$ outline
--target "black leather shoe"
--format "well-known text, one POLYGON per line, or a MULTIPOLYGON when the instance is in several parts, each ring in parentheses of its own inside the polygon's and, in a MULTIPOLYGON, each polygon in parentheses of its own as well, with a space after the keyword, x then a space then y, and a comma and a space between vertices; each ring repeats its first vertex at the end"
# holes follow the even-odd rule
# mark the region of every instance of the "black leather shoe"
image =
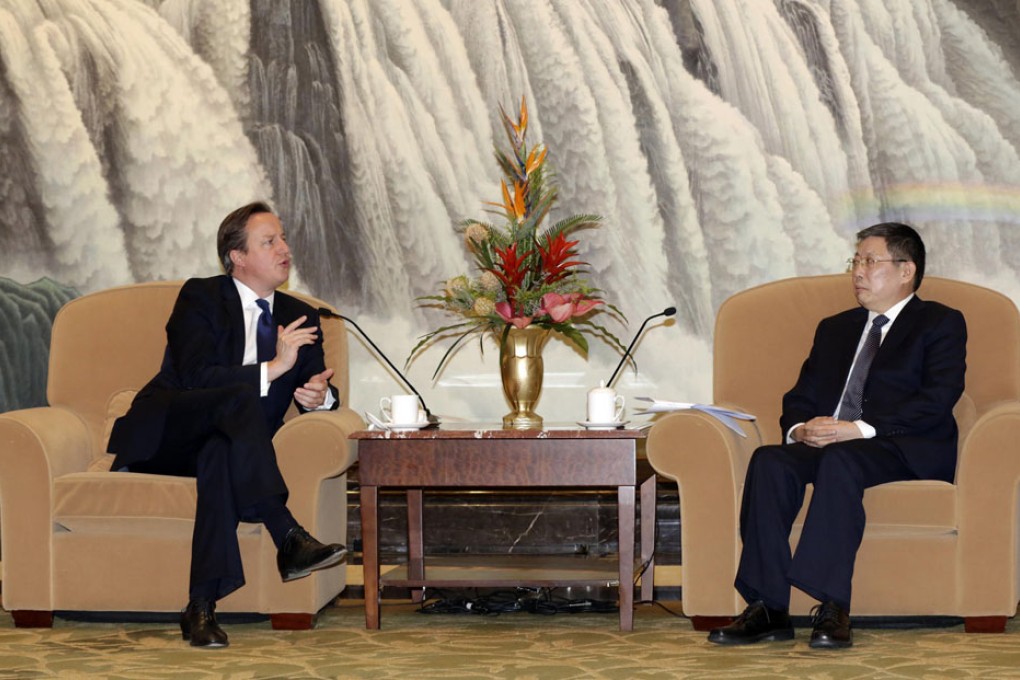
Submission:
POLYGON ((313 538, 302 527, 294 527, 288 533, 277 555, 277 564, 282 580, 288 582, 307 576, 313 571, 330 567, 338 564, 346 559, 347 549, 341 544, 324 544, 313 538))
POLYGON ((809 644, 811 648, 831 649, 849 647, 853 645, 849 613, 832 600, 812 608, 813 622, 813 629, 809 644))
POLYGON ((189 602, 186 608, 182 611, 180 623, 183 640, 190 640, 190 645, 194 647, 212 648, 227 647, 229 643, 227 635, 219 626, 215 617, 215 602, 203 599, 194 599, 189 602))
POLYGON ((709 633, 708 641, 723 645, 736 645, 756 643, 762 641, 772 641, 789 640, 794 638, 794 630, 787 611, 768 608, 763 602, 758 601, 749 605, 740 616, 727 626, 714 629, 709 633))

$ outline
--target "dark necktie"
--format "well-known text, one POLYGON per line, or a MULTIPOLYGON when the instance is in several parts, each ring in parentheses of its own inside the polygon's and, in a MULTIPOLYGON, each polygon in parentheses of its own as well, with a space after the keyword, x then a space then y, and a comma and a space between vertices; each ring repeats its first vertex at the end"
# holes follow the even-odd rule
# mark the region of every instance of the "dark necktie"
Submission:
POLYGON ((863 408, 863 397, 865 384, 871 364, 879 348, 881 341, 881 329, 889 320, 886 316, 880 315, 875 318, 851 372, 837 416, 839 420, 855 421, 861 419, 863 408))
POLYGON ((276 353, 277 328, 270 310, 268 301, 264 299, 257 299, 256 303, 262 311, 258 319, 256 333, 257 361, 261 363, 273 359, 276 353))

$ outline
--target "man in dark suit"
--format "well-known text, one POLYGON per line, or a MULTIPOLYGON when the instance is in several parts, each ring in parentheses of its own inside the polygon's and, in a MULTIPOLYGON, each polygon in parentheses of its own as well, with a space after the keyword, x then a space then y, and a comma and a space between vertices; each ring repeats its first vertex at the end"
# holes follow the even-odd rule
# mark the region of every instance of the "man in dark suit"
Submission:
POLYGON ((964 388, 967 333, 962 313, 938 303, 920 300, 915 294, 924 275, 925 246, 914 229, 899 223, 884 223, 859 231, 856 254, 848 264, 859 307, 820 321, 811 350, 794 387, 784 396, 781 426, 787 440, 781 445, 760 447, 753 455, 746 474, 740 518, 743 545, 735 586, 749 605, 732 624, 711 631, 708 640, 722 645, 793 639, 794 633, 788 613, 791 585, 821 602, 814 610, 811 648, 841 648, 853 645, 850 623, 851 577, 866 522, 862 500, 865 488, 897 480, 930 479, 954 481, 958 432, 952 411, 964 388), (797 550, 791 555, 788 538, 810 482, 815 486, 797 550))
POLYGON ((236 530, 239 522, 262 522, 278 547, 277 561, 282 580, 289 581, 340 563, 348 552, 342 544, 321 544, 298 525, 286 505, 288 491, 277 464, 272 441, 292 398, 302 412, 338 408, 337 392, 328 382, 334 371, 325 368, 316 310, 277 289, 289 279, 291 256, 279 218, 261 201, 235 210, 222 221, 217 238, 218 253, 227 275, 187 281, 181 289, 166 328, 168 342, 160 371, 137 395, 128 413, 114 424, 108 449, 116 455, 112 469, 196 477, 198 494, 192 548, 189 601, 181 616, 182 635, 196 647, 224 647, 229 641, 215 619, 215 602, 245 584, 236 530))

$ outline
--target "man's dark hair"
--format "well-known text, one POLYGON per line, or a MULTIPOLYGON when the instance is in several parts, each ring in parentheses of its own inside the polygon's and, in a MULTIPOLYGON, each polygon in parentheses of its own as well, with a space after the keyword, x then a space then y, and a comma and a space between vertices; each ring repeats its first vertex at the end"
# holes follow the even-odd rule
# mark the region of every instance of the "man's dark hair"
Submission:
POLYGON ((894 222, 875 224, 856 233, 858 243, 869 237, 881 237, 885 239, 890 254, 893 258, 906 260, 915 263, 915 273, 912 290, 917 291, 921 284, 925 269, 925 246, 919 234, 911 227, 905 224, 894 222))
POLYGON ((272 209, 266 202, 257 201, 241 207, 231 212, 224 218, 219 227, 217 237, 217 252, 226 273, 231 276, 233 269, 233 263, 230 257, 230 252, 235 249, 247 253, 247 233, 246 228, 249 217, 261 213, 273 213, 272 209))

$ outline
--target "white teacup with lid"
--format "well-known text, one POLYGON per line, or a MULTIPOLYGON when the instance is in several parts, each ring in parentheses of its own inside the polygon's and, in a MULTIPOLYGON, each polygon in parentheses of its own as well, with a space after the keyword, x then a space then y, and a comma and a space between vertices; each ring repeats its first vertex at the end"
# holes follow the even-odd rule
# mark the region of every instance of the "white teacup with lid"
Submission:
POLYGON ((592 424, 614 424, 622 422, 625 404, 625 399, 622 395, 618 395, 614 389, 606 386, 602 380, 599 387, 591 389, 587 395, 587 423, 592 424))

